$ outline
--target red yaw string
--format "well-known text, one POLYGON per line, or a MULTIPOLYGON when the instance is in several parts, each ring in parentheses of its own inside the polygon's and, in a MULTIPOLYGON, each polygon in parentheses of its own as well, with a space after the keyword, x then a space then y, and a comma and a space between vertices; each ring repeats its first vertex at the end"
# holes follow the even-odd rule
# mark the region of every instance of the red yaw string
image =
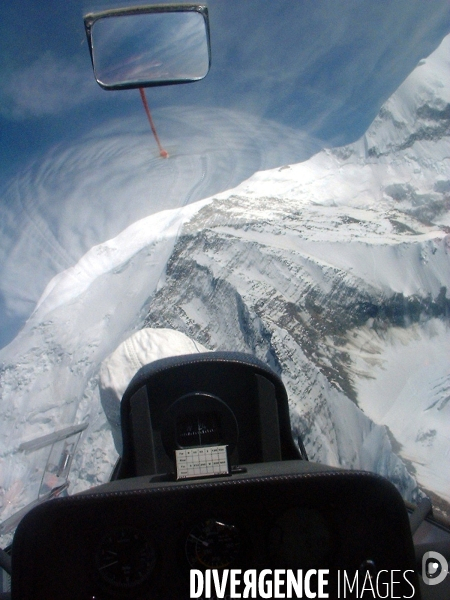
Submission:
POLYGON ((150 126, 158 146, 160 154, 160 156, 164 158, 168 158, 169 156, 168 152, 163 148, 160 142, 149 108, 146 97, 145 92, 143 88, 139 88, 139 90, 144 107, 145 111, 147 115, 150 126))

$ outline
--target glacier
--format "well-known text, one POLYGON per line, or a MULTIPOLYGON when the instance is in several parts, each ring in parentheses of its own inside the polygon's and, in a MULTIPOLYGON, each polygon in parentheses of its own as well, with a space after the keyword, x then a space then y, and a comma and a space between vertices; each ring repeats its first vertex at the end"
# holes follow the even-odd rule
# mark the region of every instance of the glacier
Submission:
POLYGON ((236 187, 187 206, 159 212, 130 224, 108 241, 90 247, 76 264, 53 277, 19 335, 0 352, 0 503, 2 521, 34 499, 43 469, 36 457, 19 450, 21 444, 67 425, 88 422, 72 465, 70 493, 107 481, 117 457, 110 428, 101 404, 98 384, 101 363, 132 333, 144 327, 174 329, 209 349, 247 351, 259 357, 280 373, 289 393, 293 437, 301 436, 311 460, 374 471, 393 480, 405 498, 414 502, 425 490, 448 516, 450 489, 446 466, 450 452, 449 354, 450 208, 450 117, 450 40, 447 36, 436 51, 421 63, 386 103, 364 136, 352 145, 324 150, 303 162, 260 171, 236 187))

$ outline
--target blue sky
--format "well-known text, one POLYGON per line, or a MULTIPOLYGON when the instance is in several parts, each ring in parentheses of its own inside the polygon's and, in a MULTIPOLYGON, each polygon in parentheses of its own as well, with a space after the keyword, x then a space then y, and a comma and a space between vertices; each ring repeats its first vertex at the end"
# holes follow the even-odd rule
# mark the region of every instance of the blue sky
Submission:
MULTIPOLYGON (((150 100, 153 107, 184 104, 243 108, 287 125, 309 130, 325 141, 359 136, 365 129, 379 106, 399 84, 422 56, 430 53, 450 28, 450 11, 446 0, 325 0, 284 0, 273 2, 261 0, 214 0, 208 4, 211 17, 213 62, 210 74, 204 82, 186 87, 172 87, 151 91, 150 100)), ((78 135, 109 115, 124 116, 141 109, 135 92, 110 93, 101 91, 93 80, 85 37, 82 16, 90 7, 88 3, 73 2, 19 0, 13 3, 3 3, 0 9, 1 51, 2 56, 0 104, 2 165, 24 161, 34 151, 41 150, 66 137, 78 135)))
POLYGON ((97 7, 86 2, 19 0, 0 4, 0 302, 0 348, 18 331, 53 274, 72 265, 91 245, 104 241, 138 218, 165 208, 192 201, 233 186, 257 169, 303 160, 321 147, 352 142, 363 133, 385 101, 420 60, 434 50, 450 29, 450 10, 447 0, 215 0, 208 2, 211 20, 212 68, 206 80, 191 85, 153 88, 147 94, 163 143, 170 145, 171 164, 163 164, 157 157, 137 91, 104 92, 94 81, 83 25, 83 14, 97 7))

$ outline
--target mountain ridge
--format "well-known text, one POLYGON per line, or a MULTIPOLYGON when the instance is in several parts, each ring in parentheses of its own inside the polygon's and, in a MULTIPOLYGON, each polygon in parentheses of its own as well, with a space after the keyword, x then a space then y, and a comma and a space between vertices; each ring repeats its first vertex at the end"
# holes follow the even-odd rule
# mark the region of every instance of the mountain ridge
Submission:
MULTIPOLYGON (((448 485, 439 472, 445 471, 444 449, 433 458, 432 452, 414 454, 416 447, 449 445, 446 402, 440 401, 441 414, 419 410, 421 423, 414 421, 416 430, 403 435, 402 417, 377 416, 391 433, 378 431, 378 425, 368 425, 362 439, 354 438, 345 449, 345 428, 339 429, 336 405, 348 416, 351 411, 341 395, 374 417, 375 392, 365 393, 361 381, 373 379, 383 381, 382 374, 370 372, 369 363, 388 369, 384 357, 389 348, 388 333, 408 347, 417 342, 427 347, 430 328, 435 327, 434 342, 444 356, 449 344, 450 239, 448 235, 450 182, 445 178, 449 152, 447 106, 450 95, 448 79, 438 79, 450 70, 450 37, 445 38, 439 49, 417 68, 382 109, 365 135, 352 145, 322 151, 305 162, 258 173, 229 192, 217 195, 186 223, 166 269, 165 281, 151 302, 145 325, 177 328, 210 348, 247 350, 272 364, 283 375, 290 396, 293 430, 304 437, 308 451, 314 459, 358 468, 356 455, 365 456, 365 448, 376 437, 383 450, 391 447, 392 436, 412 475, 417 476, 425 488, 436 490, 449 502, 448 485), (352 344, 362 328, 369 329, 379 349, 357 360, 352 344), (435 129, 423 129, 430 121, 437 123, 435 129), (332 412, 336 427, 328 424, 332 412)), ((409 479, 399 464, 383 464, 383 453, 369 466, 384 474, 391 468, 403 493, 416 494, 404 484, 409 479)), ((438 372, 425 376, 432 389, 434 379, 447 381, 450 374, 443 363, 438 372)), ((402 364, 397 376, 407 385, 407 365, 402 364)), ((393 407, 401 400, 392 396, 393 407)))

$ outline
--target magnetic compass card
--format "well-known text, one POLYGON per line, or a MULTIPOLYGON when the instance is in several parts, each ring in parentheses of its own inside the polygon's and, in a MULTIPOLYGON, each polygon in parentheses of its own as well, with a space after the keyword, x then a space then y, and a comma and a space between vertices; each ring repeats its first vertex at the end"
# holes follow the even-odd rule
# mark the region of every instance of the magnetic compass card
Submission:
POLYGON ((204 477, 210 477, 230 474, 226 445, 208 446, 176 450, 176 460, 177 480, 204 477))

